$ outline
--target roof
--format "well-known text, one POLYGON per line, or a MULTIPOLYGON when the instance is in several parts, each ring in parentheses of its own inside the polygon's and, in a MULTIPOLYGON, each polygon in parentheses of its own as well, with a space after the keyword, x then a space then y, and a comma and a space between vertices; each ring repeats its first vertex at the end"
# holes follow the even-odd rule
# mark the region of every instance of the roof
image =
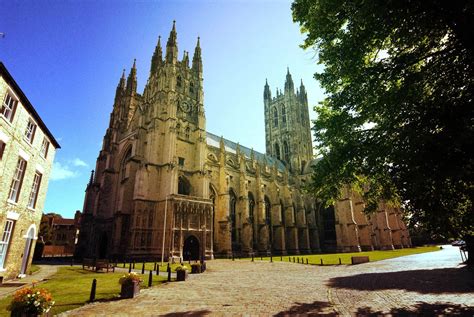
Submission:
POLYGON ((260 162, 266 162, 267 165, 271 166, 276 165, 277 169, 281 171, 285 171, 286 169, 285 165, 279 160, 273 157, 256 151, 247 147, 241 145, 232 141, 226 139, 209 132, 206 132, 206 141, 207 145, 215 147, 220 148, 221 137, 224 142, 225 151, 231 153, 235 154, 238 146, 240 153, 244 154, 246 158, 251 158, 252 152, 253 150, 253 155, 256 160, 260 162))
POLYGON ((60 218, 54 217, 53 221, 53 225, 74 225, 75 223, 74 219, 60 218))
POLYGON ((60 148, 59 144, 54 137, 40 117, 24 93, 8 71, 4 64, 0 60, 0 74, 11 87, 20 98, 21 102, 37 123, 41 128, 43 132, 47 135, 51 142, 56 148, 60 148))

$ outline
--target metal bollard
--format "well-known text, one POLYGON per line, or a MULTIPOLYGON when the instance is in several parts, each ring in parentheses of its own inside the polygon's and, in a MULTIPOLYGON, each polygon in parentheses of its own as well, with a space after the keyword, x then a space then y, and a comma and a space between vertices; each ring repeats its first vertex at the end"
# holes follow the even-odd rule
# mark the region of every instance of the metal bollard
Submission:
POLYGON ((133 260, 133 263, 132 268, 135 269, 135 260, 133 260))
POLYGON ((308 265, 309 264, 308 259, 307 257, 306 259, 306 264, 308 265))
POLYGON ((149 272, 148 285, 148 287, 151 287, 152 285, 153 276, 153 272, 151 269, 149 272))
POLYGON ((90 297, 89 301, 92 302, 95 300, 96 292, 97 280, 95 279, 93 279, 91 288, 90 297))
POLYGON ((157 262, 155 262, 154 265, 154 269, 153 270, 155 271, 157 266, 157 262))
POLYGON ((281 255, 280 260, 281 261, 283 261, 283 257, 281 255))
POLYGON ((171 282, 171 268, 168 267, 168 282, 171 282))
POLYGON ((321 266, 323 266, 323 259, 321 257, 320 264, 321 262, 321 266))
POLYGON ((132 264, 130 261, 129 268, 128 272, 131 273, 132 269, 132 264))
POLYGON ((145 262, 143 262, 142 267, 142 273, 141 273, 143 276, 145 269, 145 262))
POLYGON ((340 257, 339 259, 339 265, 341 265, 342 264, 341 259, 340 257))
POLYGON ((270 262, 273 262, 272 255, 270 255, 270 262))
POLYGON ((254 255, 252 253, 252 256, 251 261, 254 262, 254 255))

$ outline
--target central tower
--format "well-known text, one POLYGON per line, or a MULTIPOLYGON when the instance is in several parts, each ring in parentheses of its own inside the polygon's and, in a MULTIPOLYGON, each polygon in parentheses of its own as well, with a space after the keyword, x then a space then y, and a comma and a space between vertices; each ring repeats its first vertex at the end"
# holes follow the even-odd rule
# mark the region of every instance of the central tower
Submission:
POLYGON ((307 94, 302 81, 300 87, 295 91, 294 84, 288 68, 283 93, 277 87, 276 96, 272 98, 270 88, 267 81, 264 87, 264 98, 266 153, 282 161, 293 174, 301 174, 305 165, 311 161, 313 155, 310 128, 307 94))

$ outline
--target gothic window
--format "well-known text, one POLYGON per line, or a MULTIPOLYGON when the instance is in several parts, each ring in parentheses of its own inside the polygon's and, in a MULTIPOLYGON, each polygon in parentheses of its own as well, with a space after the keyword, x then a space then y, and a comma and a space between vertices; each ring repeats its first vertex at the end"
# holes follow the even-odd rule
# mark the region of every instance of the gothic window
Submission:
POLYGON ((130 159, 132 151, 132 148, 130 147, 125 154, 121 164, 121 180, 127 179, 129 175, 129 171, 127 167, 129 159, 130 159))
POLYGON ((287 141, 284 141, 283 145, 284 151, 284 159, 288 164, 290 160, 289 159, 289 147, 287 141))
POLYGON ((266 222, 269 224, 271 224, 271 204, 269 199, 266 195, 264 198, 265 216, 266 222))
POLYGON ((281 158, 280 152, 280 148, 278 143, 275 143, 274 147, 275 149, 275 154, 276 158, 280 160, 281 158))
POLYGON ((190 85, 189 90, 190 94, 194 94, 194 83, 191 82, 190 85))
POLYGON ((254 198, 251 192, 249 192, 248 195, 248 199, 249 217, 250 223, 254 223, 254 211, 255 203, 254 198))
POLYGON ((285 105, 282 105, 282 124, 285 125, 286 125, 286 109, 285 105))
POLYGON ((176 126, 176 132, 178 136, 181 136, 181 125, 178 123, 176 126))
POLYGON ((177 78, 177 87, 180 88, 182 87, 182 81, 181 76, 178 75, 177 78))
POLYGON ((185 137, 188 141, 190 137, 190 129, 188 126, 185 130, 185 137))
POLYGON ((185 195, 190 195, 191 191, 191 186, 189 182, 185 177, 181 176, 180 176, 178 180, 178 194, 185 195))
POLYGON ((282 201, 280 199, 280 204, 281 220, 281 221, 283 228, 286 224, 285 209, 282 201))
POLYGON ((231 189, 230 188, 229 195, 229 212, 231 224, 231 235, 232 249, 233 251, 237 251, 239 249, 239 245, 238 241, 239 241, 238 235, 237 224, 237 217, 236 208, 237 198, 233 190, 231 189))
POLYGON ((273 125, 274 127, 278 127, 278 112, 276 108, 273 108, 273 125))

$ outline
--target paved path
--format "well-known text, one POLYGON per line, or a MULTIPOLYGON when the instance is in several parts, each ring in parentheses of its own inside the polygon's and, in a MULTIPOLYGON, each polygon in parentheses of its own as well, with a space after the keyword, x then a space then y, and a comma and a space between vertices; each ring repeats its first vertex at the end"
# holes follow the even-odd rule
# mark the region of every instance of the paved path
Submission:
POLYGON ((402 314, 459 314, 469 316, 474 315, 474 283, 473 272, 458 264, 460 260, 458 249, 449 246, 441 251, 352 266, 328 266, 324 267, 278 262, 271 263, 261 262, 219 260, 209 261, 207 273, 196 275, 191 275, 188 281, 171 283, 142 291, 140 295, 133 299, 90 304, 64 314, 66 316, 148 316, 153 315, 176 316, 226 315, 277 315, 281 316, 299 314, 356 315, 379 315, 383 313, 402 314))
POLYGON ((38 265, 40 268, 40 270, 31 275, 28 275, 24 278, 20 279, 8 280, 3 283, 0 287, 0 299, 6 297, 26 285, 31 285, 32 283, 36 283, 40 282, 49 277, 57 272, 59 265, 38 265))

